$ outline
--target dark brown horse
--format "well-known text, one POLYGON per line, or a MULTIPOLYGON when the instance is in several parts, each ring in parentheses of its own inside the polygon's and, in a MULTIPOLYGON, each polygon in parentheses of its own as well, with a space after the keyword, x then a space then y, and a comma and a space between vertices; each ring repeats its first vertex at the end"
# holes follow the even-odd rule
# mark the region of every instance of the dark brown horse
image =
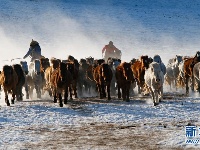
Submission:
POLYGON ((107 88, 107 96, 108 94, 107 99, 109 100, 111 99, 110 92, 110 87, 112 79, 113 76, 112 71, 108 64, 104 64, 104 63, 100 65, 99 65, 94 69, 93 76, 100 95, 100 99, 105 98, 106 96, 105 88, 106 90, 107 88))
POLYGON ((87 69, 88 69, 90 65, 87 63, 86 59, 80 59, 79 65, 79 69, 78 84, 77 82, 78 86, 78 92, 80 96, 83 96, 83 93, 90 94, 90 84, 87 79, 87 69))
POLYGON ((11 101, 13 105, 14 103, 16 92, 16 88, 18 80, 18 77, 15 71, 12 66, 6 65, 2 67, 4 68, 3 69, 0 75, 0 85, 4 86, 3 87, 3 88, 5 95, 5 101, 8 107, 9 105, 10 107, 10 103, 8 98, 8 94, 11 93, 12 95, 12 99, 11 101))
POLYGON ((22 89, 25 83, 26 79, 25 73, 24 72, 20 64, 14 64, 13 67, 18 77, 18 81, 16 87, 16 99, 19 100, 23 100, 23 98, 22 89))
POLYGON ((120 89, 122 89, 122 97, 124 101, 130 101, 129 94, 131 84, 135 81, 134 80, 133 73, 131 69, 131 63, 124 62, 122 63, 116 68, 116 72, 115 74, 117 82, 118 92, 118 98, 121 98, 121 94, 120 89))
POLYGON ((76 98, 78 98, 77 93, 77 85, 79 72, 75 64, 76 63, 71 62, 67 62, 66 64, 67 66, 67 70, 71 73, 72 77, 72 80, 70 88, 70 99, 74 99, 72 97, 73 94, 75 97, 76 98))

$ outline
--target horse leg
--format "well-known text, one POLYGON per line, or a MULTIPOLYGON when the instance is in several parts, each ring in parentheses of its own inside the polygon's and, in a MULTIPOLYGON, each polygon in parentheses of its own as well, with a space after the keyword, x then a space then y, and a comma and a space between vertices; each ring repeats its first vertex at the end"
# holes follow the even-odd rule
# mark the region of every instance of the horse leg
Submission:
POLYGON ((8 94, 7 90, 4 90, 5 96, 5 104, 6 102, 7 106, 10 106, 10 103, 8 98, 8 94))
POLYGON ((186 95, 189 95, 189 88, 188 84, 189 80, 189 76, 187 75, 185 75, 185 79, 186 91, 186 95))
POLYGON ((12 96, 11 103, 14 104, 15 97, 16 93, 16 89, 12 89, 12 96))
POLYGON ((19 92, 20 90, 19 100, 23 100, 22 91, 22 87, 21 85, 19 92))
POLYGON ((119 83, 117 83, 118 93, 118 99, 122 98, 121 97, 121 93, 119 83))
POLYGON ((33 91, 34 87, 32 86, 29 87, 30 98, 33 99, 33 91))
POLYGON ((153 91, 154 95, 154 106, 158 105, 159 103, 158 90, 155 90, 153 91))
POLYGON ((59 92, 58 97, 59 95, 59 99, 60 107, 63 107, 62 98, 62 92, 59 92))
POLYGON ((72 85, 69 86, 70 99, 71 100, 73 100, 72 95, 72 85))
POLYGON ((36 85, 36 88, 37 98, 41 98, 41 89, 40 85, 36 85))
POLYGON ((149 87, 151 98, 153 101, 154 107, 155 105, 155 96, 153 91, 151 87, 150 89, 149 87))
POLYGON ((123 101, 126 101, 126 90, 124 86, 122 88, 122 95, 123 101))
POLYGON ((64 104, 67 104, 68 96, 68 87, 66 87, 64 95, 64 104))
POLYGON ((160 94, 159 98, 159 102, 161 102, 163 98, 163 86, 162 86, 159 91, 159 96, 160 94))
POLYGON ((26 99, 30 99, 29 98, 28 86, 25 82, 24 88, 25 88, 26 95, 26 99))
POLYGON ((103 96, 103 98, 106 98, 105 85, 103 82, 101 85, 101 89, 103 96))
POLYGON ((141 90, 139 82, 137 82, 138 90, 138 94, 141 94, 141 90))
POLYGON ((78 90, 79 96, 81 96, 82 98, 83 94, 83 85, 81 81, 79 81, 78 84, 78 90))
POLYGON ((191 77, 191 89, 194 93, 194 86, 195 82, 193 74, 191 77))
POLYGON ((77 87, 75 83, 73 90, 74 88, 74 92, 75 98, 78 98, 77 93, 77 87))
POLYGON ((20 93, 20 91, 18 85, 16 88, 16 99, 17 101, 21 99, 19 99, 20 93))
POLYGON ((100 83, 96 83, 98 84, 96 86, 99 93, 100 100, 101 99, 103 99, 102 89, 100 83))
POLYGON ((130 102, 129 93, 130 91, 130 83, 128 83, 129 85, 126 85, 126 101, 129 102, 130 102))
POLYGON ((107 86, 107 88, 108 100, 111 100, 110 91, 110 83, 108 83, 107 86))

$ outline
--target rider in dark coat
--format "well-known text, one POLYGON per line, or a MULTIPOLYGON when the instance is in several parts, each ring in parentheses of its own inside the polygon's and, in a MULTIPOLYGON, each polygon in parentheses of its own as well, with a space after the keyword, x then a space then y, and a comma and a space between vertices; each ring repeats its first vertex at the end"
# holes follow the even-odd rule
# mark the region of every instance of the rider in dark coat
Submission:
POLYGON ((31 62, 32 62, 36 59, 40 59, 42 57, 41 53, 41 49, 39 43, 36 41, 34 41, 33 38, 30 44, 30 47, 27 53, 23 58, 24 59, 28 57, 29 55, 31 58, 31 62))

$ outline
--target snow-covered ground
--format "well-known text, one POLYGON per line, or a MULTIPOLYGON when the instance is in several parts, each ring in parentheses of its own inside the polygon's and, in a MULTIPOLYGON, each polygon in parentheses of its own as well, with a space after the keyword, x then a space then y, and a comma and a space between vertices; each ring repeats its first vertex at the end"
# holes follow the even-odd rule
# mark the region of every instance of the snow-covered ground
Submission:
MULTIPOLYGON (((78 59, 90 56, 97 58, 101 58, 101 48, 111 40, 112 40, 117 47, 122 50, 122 60, 129 61, 133 58, 137 58, 142 55, 154 56, 155 54, 159 54, 165 63, 177 54, 192 56, 199 50, 200 45, 199 41, 200 37, 200 32, 199 28, 200 20, 200 1, 196 0, 191 1, 187 0, 137 0, 133 1, 129 0, 86 0, 82 1, 66 0, 45 0, 41 1, 35 0, 1 0, 0 7, 0 39, 1 43, 0 50, 1 54, 0 58, 1 62, 0 65, 10 62, 6 61, 15 58, 22 58, 28 50, 31 39, 35 39, 40 43, 43 55, 49 58, 53 56, 58 58, 65 59, 69 54, 78 59)), ((126 130, 127 134, 131 131, 135 135, 147 135, 151 132, 154 136, 146 138, 146 142, 150 141, 154 137, 152 145, 156 145, 161 149, 179 148, 181 149, 193 147, 199 149, 200 145, 188 144, 185 143, 186 136, 185 129, 185 125, 195 125, 200 128, 199 114, 200 104, 200 99, 198 93, 190 93, 189 97, 182 96, 184 90, 175 91, 170 91, 166 85, 164 92, 164 101, 154 108, 149 97, 145 97, 133 96, 130 103, 123 102, 115 98, 110 102, 105 102, 95 97, 78 99, 71 101, 62 108, 52 102, 51 98, 47 95, 43 96, 39 101, 35 98, 16 103, 10 107, 5 106, 4 101, 4 95, 1 91, 0 124, 0 149, 51 149, 53 145, 48 145, 49 139, 57 136, 55 133, 70 129, 74 131, 77 128, 81 130, 83 126, 92 129, 90 124, 114 124, 118 126, 134 126, 126 130)), ((58 143, 60 149, 133 149, 135 148, 130 146, 125 148, 123 144, 116 147, 97 147, 100 145, 91 145, 87 142, 80 144, 77 139, 77 143, 65 145, 58 143), (77 145, 82 147, 75 147, 77 145)), ((124 131, 118 130, 115 136, 124 136, 124 131)), ((86 140, 92 141, 93 134, 87 134, 86 140)))

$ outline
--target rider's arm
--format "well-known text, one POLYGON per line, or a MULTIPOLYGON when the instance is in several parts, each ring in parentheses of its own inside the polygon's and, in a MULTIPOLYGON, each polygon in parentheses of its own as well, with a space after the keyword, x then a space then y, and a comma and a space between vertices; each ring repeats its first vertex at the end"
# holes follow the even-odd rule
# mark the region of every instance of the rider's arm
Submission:
POLYGON ((29 47, 29 50, 25 56, 24 55, 23 59, 27 58, 31 53, 32 51, 29 47))
POLYGON ((102 55, 106 49, 106 45, 102 50, 102 55))

